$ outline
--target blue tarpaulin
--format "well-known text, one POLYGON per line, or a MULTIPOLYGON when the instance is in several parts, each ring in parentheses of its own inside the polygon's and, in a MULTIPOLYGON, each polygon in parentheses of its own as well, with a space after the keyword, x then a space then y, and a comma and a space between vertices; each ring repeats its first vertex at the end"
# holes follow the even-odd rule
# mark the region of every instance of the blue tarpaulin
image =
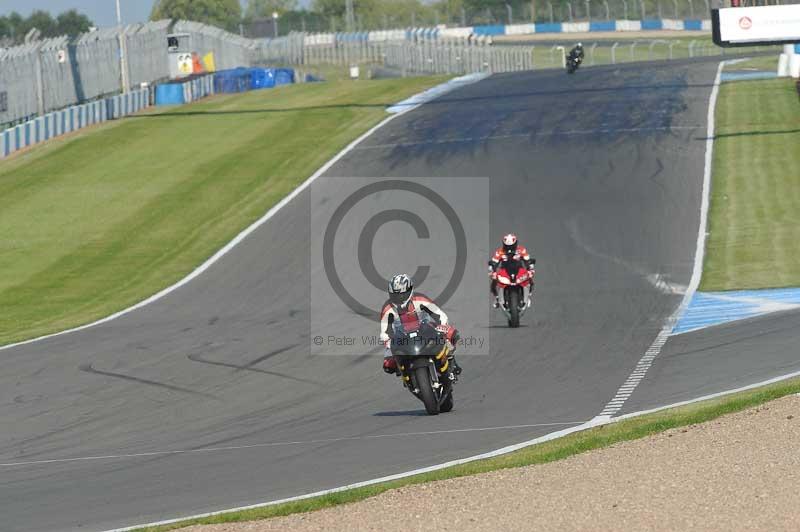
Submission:
POLYGON ((275 87, 276 83, 275 74, 273 69, 269 68, 250 68, 250 89, 253 90, 275 87))
POLYGON ((240 68, 218 71, 214 77, 214 81, 215 93, 235 93, 248 91, 251 87, 251 76, 250 69, 240 67, 240 68))
POLYGON ((293 69, 285 68, 274 69, 275 83, 276 85, 291 84, 295 82, 295 73, 293 69))

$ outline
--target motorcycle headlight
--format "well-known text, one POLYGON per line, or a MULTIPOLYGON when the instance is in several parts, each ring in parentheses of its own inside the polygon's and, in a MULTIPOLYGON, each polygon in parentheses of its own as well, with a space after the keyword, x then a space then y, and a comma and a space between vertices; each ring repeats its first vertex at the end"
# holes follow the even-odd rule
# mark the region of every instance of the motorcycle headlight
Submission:
POLYGON ((499 281, 505 284, 511 284, 511 282, 509 278, 504 276, 499 276, 497 277, 498 281, 499 281))

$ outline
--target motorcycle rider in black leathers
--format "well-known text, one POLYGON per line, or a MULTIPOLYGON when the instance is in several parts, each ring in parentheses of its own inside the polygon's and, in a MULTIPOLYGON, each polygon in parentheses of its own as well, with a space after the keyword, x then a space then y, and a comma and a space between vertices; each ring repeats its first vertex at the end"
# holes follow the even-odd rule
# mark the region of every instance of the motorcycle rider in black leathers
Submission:
POLYGON ((584 49, 582 43, 578 43, 575 47, 570 50, 568 57, 571 60, 576 60, 579 64, 583 62, 584 56, 584 49))
POLYGON ((390 348, 390 334, 394 320, 401 320, 405 314, 421 311, 427 313, 438 323, 437 330, 443 333, 450 345, 450 359, 453 365, 455 375, 459 375, 462 371, 455 359, 454 354, 459 337, 457 329, 448 323, 448 318, 444 311, 426 296, 414 293, 412 279, 406 274, 394 275, 388 284, 389 301, 383 307, 380 317, 380 340, 383 344, 385 349, 383 364, 383 370, 387 373, 399 375, 399 369, 390 348))

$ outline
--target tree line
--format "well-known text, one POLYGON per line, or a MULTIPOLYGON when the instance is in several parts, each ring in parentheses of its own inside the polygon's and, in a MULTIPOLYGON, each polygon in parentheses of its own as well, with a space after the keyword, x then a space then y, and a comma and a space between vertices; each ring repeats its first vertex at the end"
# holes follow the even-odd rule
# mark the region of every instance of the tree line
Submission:
MULTIPOLYGON (((565 20, 567 11, 563 8, 570 2, 577 17, 588 3, 584 0, 491 0, 353 0, 353 17, 348 25, 346 14, 346 0, 313 0, 309 9, 301 9, 297 0, 248 0, 244 10, 239 0, 156 0, 150 15, 150 20, 181 19, 197 21, 254 37, 273 36, 279 28, 281 36, 290 31, 322 32, 354 30, 359 31, 445 24, 485 24, 515 22, 545 21, 554 14, 557 20, 565 20), (278 14, 277 28, 273 27, 273 12, 278 14), (258 27, 266 34, 247 30, 258 27)), ((62 35, 76 35, 87 31, 94 25, 87 16, 73 9, 54 17, 46 11, 36 10, 27 18, 15 12, 0 18, 0 45, 20 43, 31 28, 37 28, 45 38, 62 35)), ((649 13, 656 14, 654 7, 659 0, 644 0, 649 13)), ((591 0, 594 9, 601 9, 602 0, 591 0)), ((633 16, 639 3, 633 0, 630 3, 633 16)), ((610 4, 618 4, 623 0, 610 0, 610 4)))
MULTIPOLYGON (((313 0, 310 9, 301 9, 297 0, 248 0, 246 9, 242 9, 239 0, 157 0, 150 15, 150 20, 171 19, 187 19, 222 27, 232 32, 239 33, 243 27, 262 21, 272 22, 274 13, 278 14, 278 25, 283 35, 290 30, 301 31, 345 31, 347 27, 346 0, 313 0)), ((529 21, 536 0, 353 0, 353 17, 351 27, 355 30, 367 30, 429 25, 440 23, 502 23, 507 21, 508 7, 519 22, 529 21)), ((567 0, 550 0, 556 5, 567 0)))
POLYGON ((23 42, 25 36, 31 29, 35 28, 39 30, 42 38, 54 37, 64 35, 74 36, 88 31, 95 25, 86 15, 79 13, 76 9, 71 9, 53 17, 48 11, 38 10, 33 11, 30 16, 24 17, 16 12, 12 12, 8 15, 0 17, 0 42, 8 44, 17 44, 23 42))

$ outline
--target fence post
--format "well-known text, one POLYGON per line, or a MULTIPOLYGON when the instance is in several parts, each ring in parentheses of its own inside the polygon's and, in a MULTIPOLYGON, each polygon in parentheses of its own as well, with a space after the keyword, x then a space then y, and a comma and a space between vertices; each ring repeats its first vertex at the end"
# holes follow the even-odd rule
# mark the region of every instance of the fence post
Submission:
POLYGON ((616 65, 616 49, 620 43, 616 42, 612 45, 611 50, 611 55, 612 65, 616 65))
POLYGON ((36 79, 37 101, 37 114, 40 115, 44 114, 45 110, 44 91, 43 74, 42 69, 43 69, 41 57, 41 49, 44 43, 39 43, 34 46, 33 52, 35 57, 35 73, 36 79))

